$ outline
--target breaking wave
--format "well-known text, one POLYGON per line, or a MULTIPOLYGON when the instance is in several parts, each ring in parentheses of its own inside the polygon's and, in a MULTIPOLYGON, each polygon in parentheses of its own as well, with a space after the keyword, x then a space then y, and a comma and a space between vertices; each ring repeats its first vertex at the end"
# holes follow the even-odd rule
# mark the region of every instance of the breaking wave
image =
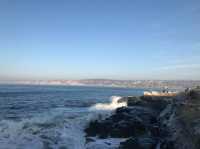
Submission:
POLYGON ((81 122, 84 120, 81 114, 75 113, 77 114, 71 114, 73 113, 66 114, 64 109, 57 109, 49 113, 43 114, 34 118, 29 119, 25 119, 21 121, 17 122, 18 121, 2 120, 0 123, 0 149, 38 149, 51 148, 56 149, 60 148, 77 149, 84 149, 85 138, 82 129, 85 125, 81 122))
MULTIPOLYGON (((84 129, 91 120, 100 118, 98 116, 104 117, 108 116, 115 109, 119 107, 126 106, 125 102, 118 103, 118 101, 122 97, 114 96, 110 98, 110 103, 99 103, 94 105, 90 107, 74 108, 75 107, 69 108, 64 107, 62 108, 55 108, 48 112, 41 114, 36 115, 32 118, 28 119, 24 119, 20 121, 4 120, 0 120, 0 149, 42 149, 49 148, 58 149, 62 148, 71 149, 82 149, 89 148, 95 144, 89 144, 89 146, 85 146, 85 136, 84 129)), ((97 147, 100 142, 102 141, 97 141, 97 147)))
POLYGON ((122 98, 119 96, 112 96, 110 100, 112 101, 109 103, 98 103, 91 107, 90 110, 115 110, 117 108, 127 106, 127 103, 125 102, 117 102, 122 98))

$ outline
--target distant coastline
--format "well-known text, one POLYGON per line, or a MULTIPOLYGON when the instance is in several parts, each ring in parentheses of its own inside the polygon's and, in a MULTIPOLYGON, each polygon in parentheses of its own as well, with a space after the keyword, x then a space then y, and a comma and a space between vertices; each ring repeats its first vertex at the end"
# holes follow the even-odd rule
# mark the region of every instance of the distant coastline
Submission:
POLYGON ((110 87, 129 88, 164 88, 166 87, 170 89, 179 89, 192 88, 198 86, 200 86, 200 80, 121 80, 101 79, 85 79, 83 80, 42 80, 22 81, 1 81, 0 84, 13 84, 20 85, 18 84, 25 85, 55 85, 72 86, 76 86, 103 87, 110 87))

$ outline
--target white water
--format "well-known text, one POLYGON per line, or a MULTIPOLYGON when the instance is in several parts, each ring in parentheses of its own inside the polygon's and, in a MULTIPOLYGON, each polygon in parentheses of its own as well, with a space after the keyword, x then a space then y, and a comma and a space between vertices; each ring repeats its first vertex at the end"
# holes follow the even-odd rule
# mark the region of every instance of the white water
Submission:
POLYGON ((94 110, 115 110, 117 108, 127 106, 127 103, 125 102, 118 103, 118 99, 119 100, 122 98, 118 96, 112 96, 111 98, 111 102, 106 104, 105 102, 104 104, 100 103, 96 104, 89 109, 94 110))
POLYGON ((104 149, 112 147, 118 146, 121 140, 110 139, 109 143, 110 145, 107 144, 105 140, 96 140, 95 142, 85 145, 85 135, 83 130, 89 122, 93 119, 97 119, 101 114, 101 117, 105 117, 112 113, 112 111, 119 107, 126 106, 126 102, 118 103, 118 101, 121 97, 115 96, 111 98, 111 103, 105 104, 97 104, 88 109, 86 108, 81 110, 77 109, 58 108, 51 111, 43 114, 39 114, 35 117, 30 119, 25 119, 19 122, 13 121, 4 120, 0 121, 0 149, 42 149, 50 147, 54 149, 58 149, 61 147, 65 147, 68 149, 84 149, 86 148, 91 149, 95 146, 96 149, 104 147, 104 149))
POLYGON ((125 141, 127 139, 123 138, 110 138, 104 139, 94 138, 95 137, 91 138, 95 141, 93 142, 91 142, 87 144, 87 149, 117 149, 115 148, 119 147, 120 143, 125 141))

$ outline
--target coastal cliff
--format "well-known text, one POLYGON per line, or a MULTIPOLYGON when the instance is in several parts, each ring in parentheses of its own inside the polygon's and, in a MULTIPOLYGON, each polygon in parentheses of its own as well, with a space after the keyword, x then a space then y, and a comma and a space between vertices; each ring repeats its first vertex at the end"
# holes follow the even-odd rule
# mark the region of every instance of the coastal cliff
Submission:
MULTIPOLYGON (((104 119, 99 120, 91 121, 88 126, 85 130, 86 136, 86 144, 90 144, 95 141, 95 137, 104 140, 112 138, 119 139, 118 144, 115 146, 108 142, 101 146, 96 148, 106 149, 104 148, 112 149, 116 148, 123 149, 199 149, 200 147, 200 89, 194 89, 189 91, 180 93, 174 96, 152 96, 130 97, 124 97, 117 101, 120 102, 126 102, 128 106, 117 108, 111 116, 104 119)), ((96 147, 90 145, 86 148, 91 149, 96 147)))

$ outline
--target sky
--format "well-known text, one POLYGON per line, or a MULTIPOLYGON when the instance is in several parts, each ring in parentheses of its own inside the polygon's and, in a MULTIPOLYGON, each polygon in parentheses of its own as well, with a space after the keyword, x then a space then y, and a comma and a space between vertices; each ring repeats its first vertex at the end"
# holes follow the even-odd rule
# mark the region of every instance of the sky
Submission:
POLYGON ((200 0, 168 0, 164 1, 158 0, 0 0, 0 80, 44 80, 67 79, 85 79, 94 78, 117 79, 142 79, 171 80, 200 80, 200 0))

